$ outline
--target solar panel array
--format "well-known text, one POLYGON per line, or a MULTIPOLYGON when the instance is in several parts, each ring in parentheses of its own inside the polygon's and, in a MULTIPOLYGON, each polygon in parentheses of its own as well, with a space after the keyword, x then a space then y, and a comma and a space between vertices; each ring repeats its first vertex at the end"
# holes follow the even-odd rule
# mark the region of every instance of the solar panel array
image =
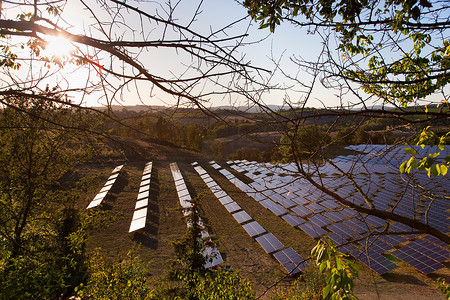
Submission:
MULTIPOLYGON (((286 270, 288 273, 293 275, 299 273, 305 269, 306 263, 294 249, 285 247, 273 234, 268 232, 244 210, 218 185, 214 180, 198 163, 194 162, 192 164, 197 172, 216 197, 235 219, 251 237, 255 238, 256 242, 263 248, 266 253, 273 255, 286 270)), ((214 162, 212 162, 213 167, 219 168, 221 167, 214 162)))
MULTIPOLYGON (((449 259, 449 252, 440 241, 428 235, 414 234, 412 228, 400 223, 394 222, 389 223, 377 217, 359 213, 343 205, 314 187, 308 182, 296 176, 297 167, 293 164, 261 164, 244 160, 226 162, 237 172, 243 173, 254 182, 248 184, 244 183, 227 170, 223 169, 219 170, 227 179, 256 201, 291 225, 303 231, 315 239, 327 237, 340 247, 341 251, 348 253, 365 264, 378 274, 384 274, 398 266, 383 254, 389 253, 425 274, 428 274, 444 267, 443 262, 449 259), (382 235, 387 230, 390 235, 382 235), (352 244, 355 240, 360 242, 352 244)), ((429 225, 443 232, 449 232, 449 203, 438 197, 431 199, 419 191, 411 189, 399 173, 397 159, 401 161, 406 159, 401 148, 382 156, 379 151, 385 151, 386 146, 372 146, 362 145, 351 148, 360 151, 376 151, 374 159, 373 153, 360 156, 338 157, 333 162, 344 171, 354 170, 353 179, 373 201, 375 208, 392 211, 400 215, 425 221, 425 209, 429 225)), ((332 165, 326 164, 316 169, 311 167, 311 171, 315 171, 324 185, 348 200, 364 206, 364 200, 344 176, 338 174, 332 165)), ((447 177, 429 179, 424 173, 418 173, 408 180, 419 183, 423 187, 431 188, 436 195, 446 195, 449 184, 447 177)), ((215 169, 221 168, 214 162, 215 169)))
POLYGON ((99 192, 90 203, 87 207, 86 209, 89 209, 97 206, 101 204, 101 203, 108 193, 115 182, 120 173, 120 172, 124 165, 120 165, 116 167, 115 167, 111 174, 102 188, 99 192))
POLYGON ((146 223, 147 212, 149 200, 149 196, 151 179, 152 166, 152 162, 147 162, 144 168, 139 190, 135 207, 135 210, 133 214, 132 219, 129 230, 131 232, 144 228, 146 223))
MULTIPOLYGON (((190 195, 184 180, 181 172, 178 167, 177 163, 171 163, 170 167, 175 184, 179 199, 180 204, 183 209, 183 213, 186 218, 191 212, 193 205, 191 201, 192 199, 190 195)), ((214 245, 211 240, 208 232, 201 219, 199 219, 198 224, 202 230, 201 234, 204 247, 203 254, 206 259, 205 268, 209 268, 223 263, 223 259, 218 249, 214 245)), ((188 221, 186 226, 191 226, 188 221)))

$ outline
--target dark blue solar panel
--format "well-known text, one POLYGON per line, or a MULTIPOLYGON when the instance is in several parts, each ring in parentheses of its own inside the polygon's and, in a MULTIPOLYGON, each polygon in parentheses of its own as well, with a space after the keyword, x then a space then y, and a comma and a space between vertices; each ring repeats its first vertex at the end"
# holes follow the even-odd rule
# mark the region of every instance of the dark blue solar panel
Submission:
POLYGON ((252 237, 256 236, 265 232, 266 232, 264 228, 255 221, 243 225, 244 230, 252 237))
POLYGON ((242 210, 242 211, 237 212, 231 215, 236 219, 236 220, 239 224, 244 223, 252 219, 246 212, 242 210))
POLYGON ((316 238, 326 234, 327 232, 327 231, 311 222, 307 222, 305 223, 298 226, 298 227, 313 238, 316 238))
POLYGON ((424 235, 424 239, 429 241, 441 247, 442 248, 446 248, 448 245, 444 242, 435 237, 430 235, 426 235, 425 237, 424 235))
POLYGON ((256 240, 262 247, 269 254, 284 248, 284 246, 272 233, 268 233, 263 235, 256 238, 256 240))
POLYGON ((445 266, 437 261, 426 256, 422 255, 417 251, 407 245, 407 246, 401 248, 391 253, 394 256, 405 262, 426 275, 431 273, 437 270, 444 268, 445 266))
POLYGON ((305 207, 312 211, 316 213, 319 213, 325 211, 325 208, 317 203, 315 202, 313 202, 307 205, 305 205, 305 207))
POLYGON ((368 215, 364 217, 365 222, 366 222, 370 224, 375 227, 379 227, 384 226, 388 223, 386 221, 378 217, 370 215, 368 215))
POLYGON ((320 206, 321 205, 327 208, 333 210, 331 209, 335 209, 341 206, 340 204, 335 201, 337 200, 327 200, 320 202, 320 206))
POLYGON ((341 223, 333 223, 335 224, 328 225, 327 228, 334 233, 342 237, 342 238, 349 239, 358 235, 358 233, 341 223))
POLYGON ((286 270, 289 274, 294 275, 299 273, 306 269, 307 265, 306 261, 302 258, 298 254, 295 250, 291 248, 288 248, 277 252, 273 254, 274 256, 277 260, 286 270))
POLYGON ((336 246, 339 246, 346 243, 347 241, 347 239, 340 235, 336 233, 333 232, 327 236, 336 246))
POLYGON ((407 246, 412 248, 426 256, 427 256, 439 262, 442 262, 448 260, 449 258, 450 251, 449 251, 431 243, 429 241, 422 239, 418 239, 408 244, 407 246))
POLYGON ((388 272, 398 267, 395 263, 391 262, 388 258, 385 257, 380 254, 374 253, 368 253, 364 250, 359 250, 351 253, 352 257, 353 256, 363 263, 375 272, 380 275, 388 272))
POLYGON ((326 211, 328 212, 323 212, 322 215, 325 216, 335 222, 338 222, 343 220, 347 218, 347 217, 343 215, 339 212, 335 211, 326 211))
POLYGON ((311 214, 313 212, 309 210, 305 207, 300 205, 292 208, 291 209, 292 211, 298 215, 302 217, 304 217, 311 214))
POLYGON ((298 216, 294 214, 290 213, 283 216, 281 217, 292 226, 294 227, 300 224, 306 223, 305 222, 305 220, 298 216))
POLYGON ((339 211, 346 216, 350 217, 354 217, 359 216, 359 213, 352 209, 348 208, 345 208, 339 211))
POLYGON ((295 197, 291 199, 293 200, 291 201, 293 201, 298 204, 303 206, 303 205, 311 203, 310 202, 310 201, 302 197, 295 197))
POLYGON ((362 222, 356 219, 350 219, 345 221, 342 223, 348 226, 354 230, 360 233, 360 234, 363 233, 367 232, 370 228, 368 228, 368 226, 362 222))
POLYGON ((325 217, 319 214, 315 214, 315 215, 309 217, 308 219, 316 225, 323 227, 328 225, 332 223, 332 221, 331 221, 325 217))

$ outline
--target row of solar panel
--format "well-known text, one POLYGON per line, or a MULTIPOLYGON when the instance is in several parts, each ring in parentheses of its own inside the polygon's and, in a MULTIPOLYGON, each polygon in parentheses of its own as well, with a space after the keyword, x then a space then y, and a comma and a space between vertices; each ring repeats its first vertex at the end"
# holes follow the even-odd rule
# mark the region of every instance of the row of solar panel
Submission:
MULTIPOLYGON (((354 239, 362 238, 370 232, 381 226, 386 225, 386 222, 378 218, 371 216, 360 216, 364 221, 357 220, 358 214, 354 214, 354 211, 343 208, 334 202, 329 200, 312 203, 304 198, 293 202, 303 202, 296 206, 289 204, 287 208, 294 212, 282 216, 284 220, 293 226, 297 226, 312 237, 317 238, 326 235, 338 245, 343 245, 354 239), (341 212, 335 211, 329 211, 339 208, 341 212), (324 228, 332 232, 329 234, 324 228)), ((369 245, 369 255, 360 249, 353 248, 353 256, 360 260, 371 268, 377 273, 382 274, 397 267, 381 254, 395 248, 392 248, 408 240, 401 236, 395 236, 395 238, 389 238, 393 245, 386 244, 387 247, 372 247, 373 243, 369 245)), ((258 179, 260 183, 252 183, 253 188, 259 186, 258 190, 263 191, 269 191, 270 187, 287 185, 281 181, 280 176, 273 180, 269 181, 269 184, 258 179)), ((413 267, 426 274, 437 269, 443 267, 438 260, 433 263, 429 262, 433 267, 424 268, 422 264, 414 264, 413 267)), ((241 162, 235 163, 231 161, 231 167, 236 170, 241 170, 246 173, 247 168, 253 170, 251 162, 241 162)), ((442 227, 448 226, 447 217, 444 209, 437 213, 442 227)), ((447 254, 440 258, 448 259, 448 253, 447 249, 439 248, 447 254)), ((412 229, 407 227, 397 231, 407 231, 412 229)), ((410 206, 402 204, 400 208, 409 208, 410 206)), ((425 261, 428 259, 423 257, 417 261, 425 261)), ((232 177, 228 174, 226 175, 222 172, 229 180, 232 177)), ((259 200, 255 195, 250 194, 255 200, 259 200)), ((276 170, 271 170, 272 174, 276 173, 276 170)), ((242 189, 245 192, 249 191, 246 188, 242 189)), ((411 238, 418 238, 414 234, 411 238)), ((393 225, 390 229, 395 229, 393 225)))
MULTIPOLYGON (((273 234, 268 232, 244 210, 226 193, 199 164, 195 162, 192 164, 197 172, 216 197, 233 217, 251 237, 253 237, 264 250, 267 254, 272 254, 286 270, 290 275, 298 274, 306 268, 306 263, 294 249, 285 247, 273 234)), ((214 168, 220 168, 220 166, 213 161, 211 163, 214 168)))
POLYGON ((94 198, 87 207, 86 209, 89 209, 97 206, 101 204, 101 203, 108 193, 112 187, 120 173, 120 172, 124 165, 120 165, 116 167, 115 167, 104 185, 97 195, 94 198))
MULTIPOLYGON (((171 162, 170 167, 175 184, 180 204, 183 209, 183 213, 186 218, 191 212, 193 205, 191 201, 192 199, 186 185, 181 172, 177 164, 171 162)), ((206 229, 202 220, 200 218, 197 223, 202 230, 201 234, 201 238, 203 242, 204 247, 203 251, 203 255, 206 259, 205 268, 209 268, 223 263, 223 259, 218 249, 214 246, 206 229)), ((187 220, 187 227, 192 226, 191 220, 187 220)))
POLYGON ((145 165, 142 176, 139 190, 135 207, 135 210, 133 214, 131 223, 130 225, 129 232, 133 232, 140 229, 145 228, 146 222, 147 214, 150 192, 151 174, 152 170, 152 162, 149 162, 145 165))

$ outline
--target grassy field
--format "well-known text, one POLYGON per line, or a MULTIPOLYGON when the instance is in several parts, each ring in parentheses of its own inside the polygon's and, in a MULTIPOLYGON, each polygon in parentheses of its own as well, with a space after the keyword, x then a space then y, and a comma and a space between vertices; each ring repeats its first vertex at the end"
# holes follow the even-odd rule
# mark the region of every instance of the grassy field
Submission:
MULTIPOLYGON (((267 299, 280 287, 288 285, 293 279, 285 278, 285 270, 252 239, 218 201, 192 167, 190 163, 196 160, 232 198, 269 232, 273 233, 286 247, 292 247, 304 258, 309 257, 310 249, 315 245, 315 241, 302 231, 294 228, 241 192, 208 164, 209 159, 186 151, 140 144, 147 151, 140 151, 146 157, 134 157, 133 161, 128 160, 111 192, 101 209, 105 211, 109 216, 102 227, 94 230, 88 242, 88 249, 99 247, 106 253, 113 256, 122 251, 126 251, 138 245, 141 258, 150 263, 149 274, 155 278, 163 276, 168 267, 168 260, 175 258, 170 241, 185 234, 186 226, 181 217, 174 183, 168 163, 177 162, 192 196, 199 196, 204 212, 204 220, 212 237, 225 261, 222 266, 229 266, 251 281, 258 294, 267 299), (150 192, 149 210, 146 228, 134 233, 128 233, 144 165, 148 161, 153 161, 152 182, 150 192)), ((365 266, 360 265, 362 271, 356 282, 357 295, 362 299, 444 299, 434 287, 433 282, 434 277, 450 277, 449 268, 441 270, 429 277, 417 272, 412 268, 397 261, 401 267, 382 276, 374 275, 365 266)), ((80 176, 91 175, 98 175, 78 204, 80 208, 85 208, 101 187, 115 166, 123 162, 117 162, 83 166, 80 170, 80 176)))

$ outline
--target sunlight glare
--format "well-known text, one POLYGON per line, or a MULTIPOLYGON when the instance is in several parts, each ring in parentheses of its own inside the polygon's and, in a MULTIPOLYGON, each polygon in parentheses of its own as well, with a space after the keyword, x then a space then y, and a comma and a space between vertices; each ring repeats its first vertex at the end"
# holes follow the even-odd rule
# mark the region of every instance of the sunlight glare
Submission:
POLYGON ((42 54, 45 56, 49 56, 66 57, 70 56, 74 51, 75 53, 75 48, 73 44, 68 40, 60 36, 49 36, 45 39, 47 40, 47 44, 45 49, 44 49, 42 54))

